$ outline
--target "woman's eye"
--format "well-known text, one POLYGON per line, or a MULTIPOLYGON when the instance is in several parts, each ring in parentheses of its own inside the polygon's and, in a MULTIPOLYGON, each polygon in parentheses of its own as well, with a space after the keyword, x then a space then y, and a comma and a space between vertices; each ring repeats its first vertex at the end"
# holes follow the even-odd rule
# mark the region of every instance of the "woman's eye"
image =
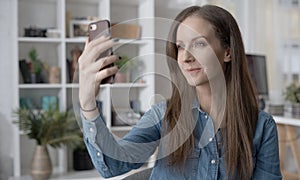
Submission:
POLYGON ((202 41, 196 41, 194 44, 194 48, 197 48, 206 46, 206 43, 202 41))
POLYGON ((184 45, 182 44, 177 44, 176 47, 177 45, 177 49, 184 49, 184 45))

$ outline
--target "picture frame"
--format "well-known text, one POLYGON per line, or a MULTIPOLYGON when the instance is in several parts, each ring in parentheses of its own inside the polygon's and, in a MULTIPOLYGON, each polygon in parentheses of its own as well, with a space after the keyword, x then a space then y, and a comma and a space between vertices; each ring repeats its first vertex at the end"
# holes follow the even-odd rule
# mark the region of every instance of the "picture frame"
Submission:
POLYGON ((70 20, 69 25, 69 36, 70 38, 79 37, 86 37, 88 33, 88 24, 89 24, 94 21, 88 20, 76 20, 72 19, 74 20, 70 20))

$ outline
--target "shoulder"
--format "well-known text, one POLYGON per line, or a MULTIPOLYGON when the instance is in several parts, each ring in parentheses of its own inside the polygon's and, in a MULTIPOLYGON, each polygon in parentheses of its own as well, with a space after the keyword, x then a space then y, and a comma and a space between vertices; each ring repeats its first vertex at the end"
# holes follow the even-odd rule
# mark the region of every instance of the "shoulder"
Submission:
POLYGON ((259 111, 257 124, 256 131, 266 130, 272 127, 276 127, 276 124, 272 116, 269 114, 263 111, 259 111))
POLYGON ((272 116, 269 114, 263 111, 259 111, 257 124, 256 129, 254 136, 253 143, 254 141, 254 147, 255 145, 256 149, 260 149, 261 146, 267 141, 272 140, 270 139, 277 140, 278 136, 277 135, 277 127, 275 122, 272 116))

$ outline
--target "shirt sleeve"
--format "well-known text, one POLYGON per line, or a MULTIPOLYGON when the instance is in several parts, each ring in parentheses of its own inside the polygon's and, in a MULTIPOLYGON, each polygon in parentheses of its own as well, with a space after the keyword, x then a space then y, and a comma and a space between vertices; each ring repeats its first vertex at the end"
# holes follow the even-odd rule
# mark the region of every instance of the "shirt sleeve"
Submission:
POLYGON ((81 116, 83 125, 84 136, 84 140, 94 165, 100 174, 104 177, 111 177, 123 174, 133 169, 138 168, 143 165, 154 152, 159 143, 160 137, 160 124, 162 117, 162 109, 157 106, 152 106, 152 108, 144 114, 135 127, 126 135, 121 139, 117 140, 110 132, 106 125, 105 121, 101 113, 100 115, 91 120, 86 120, 81 112, 81 116))
POLYGON ((264 125, 264 126, 261 131, 262 133, 261 142, 260 146, 257 150, 256 156, 254 161, 255 165, 253 177, 254 180, 268 179, 271 180, 278 180, 282 179, 281 173, 280 170, 279 149, 278 142, 278 137, 276 124, 272 117, 270 115, 269 118, 264 125))

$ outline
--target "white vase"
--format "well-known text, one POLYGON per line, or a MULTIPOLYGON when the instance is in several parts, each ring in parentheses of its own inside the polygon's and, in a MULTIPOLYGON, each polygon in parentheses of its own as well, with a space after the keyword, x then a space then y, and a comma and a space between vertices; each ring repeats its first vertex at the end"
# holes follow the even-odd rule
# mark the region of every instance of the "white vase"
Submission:
POLYGON ((50 176, 52 172, 52 166, 48 151, 47 146, 45 146, 37 145, 35 148, 33 157, 31 163, 31 169, 30 173, 32 177, 33 180, 47 180, 50 176))

